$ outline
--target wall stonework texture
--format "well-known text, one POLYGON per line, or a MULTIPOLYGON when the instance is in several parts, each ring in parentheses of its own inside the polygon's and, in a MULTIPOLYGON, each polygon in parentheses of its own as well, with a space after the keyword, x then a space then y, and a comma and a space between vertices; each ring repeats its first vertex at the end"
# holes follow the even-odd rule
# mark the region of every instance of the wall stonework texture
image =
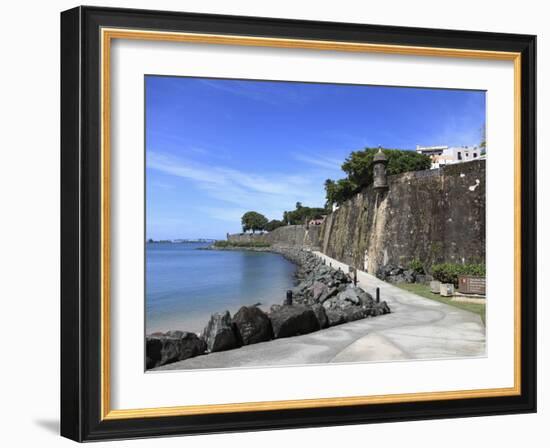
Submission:
POLYGON ((485 163, 485 159, 446 166, 438 169, 405 173, 388 177, 389 188, 385 191, 376 191, 371 186, 367 187, 328 216, 322 226, 284 226, 268 234, 256 235, 229 235, 229 241, 261 241, 280 246, 301 246, 319 250, 331 257, 362 270, 375 274, 381 266, 390 263, 406 267, 411 260, 417 258, 429 268, 432 264, 444 262, 459 263, 477 263, 485 261, 485 163))
POLYGON ((421 260, 428 267, 435 263, 447 262, 458 263, 485 262, 485 159, 442 167, 438 169, 405 173, 388 177, 389 187, 387 191, 377 192, 371 187, 366 188, 327 217, 321 231, 322 251, 329 256, 356 267, 375 274, 382 265, 390 263, 405 266, 414 258, 421 260))
POLYGON ((321 230, 321 226, 311 226, 307 228, 303 225, 289 225, 280 227, 269 233, 257 234, 238 234, 228 235, 228 240, 232 242, 263 242, 271 244, 275 246, 290 247, 302 247, 314 249, 320 249, 319 240, 319 235, 321 230))

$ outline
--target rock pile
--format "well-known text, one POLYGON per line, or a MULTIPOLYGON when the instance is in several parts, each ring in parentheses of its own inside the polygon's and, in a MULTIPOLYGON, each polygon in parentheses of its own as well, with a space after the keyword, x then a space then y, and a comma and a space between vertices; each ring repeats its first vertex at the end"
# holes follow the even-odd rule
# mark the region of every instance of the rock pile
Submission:
POLYGON ((227 350, 276 338, 283 338, 306 334, 329 327, 369 317, 390 313, 390 309, 386 302, 377 303, 369 293, 354 285, 349 275, 326 264, 312 253, 297 249, 287 249, 278 251, 298 266, 296 273, 296 284, 281 305, 273 305, 267 314, 255 305, 241 307, 232 318, 229 311, 213 314, 200 337, 192 333, 180 332, 157 333, 147 336, 146 344, 147 356, 147 369, 205 353, 227 350))
POLYGON ((248 307, 241 307, 234 316, 232 321, 237 338, 240 345, 247 345, 270 340, 273 338, 273 334, 272 323, 269 318, 268 315, 256 306, 252 306, 248 307))
POLYGON ((224 311, 226 312, 213 314, 202 333, 202 337, 205 341, 207 345, 207 349, 211 352, 221 351, 235 348, 240 344, 236 333, 233 324, 229 311, 224 311))
POLYGON ((434 278, 430 275, 424 274, 420 274, 411 269, 407 269, 397 265, 392 264, 388 264, 381 267, 376 274, 377 277, 390 283, 422 283, 422 284, 430 282, 434 278))
POLYGON ((299 250, 285 251, 283 255, 299 266, 296 275, 298 283, 292 291, 294 302, 312 307, 322 306, 328 319, 328 326, 331 326, 364 318, 370 316, 376 316, 391 312, 386 302, 376 303, 372 296, 362 289, 353 285, 350 275, 326 265, 322 260, 309 252, 299 250))
POLYGON ((320 329, 321 327, 317 316, 311 307, 300 305, 288 305, 278 306, 273 306, 269 316, 273 329, 274 338, 281 338, 311 333, 320 329))
POLYGON ((205 353, 207 346, 205 341, 194 333, 178 331, 170 331, 166 333, 154 333, 146 337, 146 368, 149 369, 170 363, 186 359, 205 353))

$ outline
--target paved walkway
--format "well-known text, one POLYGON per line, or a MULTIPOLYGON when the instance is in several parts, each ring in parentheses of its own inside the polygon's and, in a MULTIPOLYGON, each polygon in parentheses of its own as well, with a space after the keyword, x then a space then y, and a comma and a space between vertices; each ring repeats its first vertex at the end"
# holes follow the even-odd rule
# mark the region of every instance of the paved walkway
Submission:
MULTIPOLYGON (((358 270, 358 285, 374 296, 376 288, 380 287, 381 299, 389 304, 392 312, 387 315, 359 320, 306 335, 269 341, 228 351, 209 354, 162 366, 154 370, 162 370, 266 366, 316 364, 334 362, 355 362, 468 357, 473 356, 485 356, 485 327, 477 314, 421 297, 380 280, 372 275, 358 270)), ((348 272, 348 266, 320 253, 314 252, 333 266, 348 272)))

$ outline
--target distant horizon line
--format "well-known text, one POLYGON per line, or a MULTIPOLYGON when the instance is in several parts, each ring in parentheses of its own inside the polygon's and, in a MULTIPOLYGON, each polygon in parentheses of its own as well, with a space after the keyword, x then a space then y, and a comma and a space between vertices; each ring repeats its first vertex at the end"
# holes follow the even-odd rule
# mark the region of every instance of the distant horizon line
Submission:
POLYGON ((221 239, 219 238, 201 238, 203 237, 195 238, 154 238, 148 237, 150 238, 146 238, 146 242, 207 242, 218 241, 221 239))

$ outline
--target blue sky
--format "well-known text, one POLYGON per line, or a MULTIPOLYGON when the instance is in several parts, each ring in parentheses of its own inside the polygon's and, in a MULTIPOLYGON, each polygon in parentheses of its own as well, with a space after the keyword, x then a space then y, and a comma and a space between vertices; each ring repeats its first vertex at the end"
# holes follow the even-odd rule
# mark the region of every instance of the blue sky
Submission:
POLYGON ((146 110, 146 237, 155 239, 194 238, 224 238, 226 233, 240 232, 240 218, 247 210, 256 210, 271 219, 281 219, 282 211, 293 209, 297 200, 308 206, 324 206, 324 179, 345 177, 339 166, 351 152, 371 145, 414 150, 417 145, 478 145, 485 120, 485 92, 474 91, 368 86, 147 76, 145 80, 146 110))

